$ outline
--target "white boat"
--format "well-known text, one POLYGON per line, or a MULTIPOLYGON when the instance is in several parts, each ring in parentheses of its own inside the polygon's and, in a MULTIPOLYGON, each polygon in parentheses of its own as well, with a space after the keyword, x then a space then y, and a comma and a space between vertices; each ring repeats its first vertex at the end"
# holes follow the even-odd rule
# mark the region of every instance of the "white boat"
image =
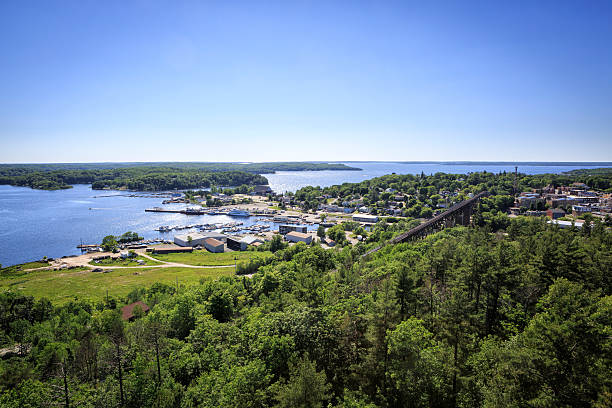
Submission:
POLYGON ((228 212, 227 215, 232 216, 246 217, 250 216, 250 213, 248 211, 237 209, 233 209, 228 212))

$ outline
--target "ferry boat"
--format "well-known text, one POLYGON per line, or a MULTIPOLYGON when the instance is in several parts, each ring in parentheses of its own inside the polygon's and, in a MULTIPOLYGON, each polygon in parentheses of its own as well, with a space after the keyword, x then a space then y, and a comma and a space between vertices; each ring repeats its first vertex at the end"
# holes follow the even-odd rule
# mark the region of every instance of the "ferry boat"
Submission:
POLYGON ((250 216, 250 213, 248 211, 237 209, 233 209, 228 212, 227 215, 232 216, 246 217, 250 216))

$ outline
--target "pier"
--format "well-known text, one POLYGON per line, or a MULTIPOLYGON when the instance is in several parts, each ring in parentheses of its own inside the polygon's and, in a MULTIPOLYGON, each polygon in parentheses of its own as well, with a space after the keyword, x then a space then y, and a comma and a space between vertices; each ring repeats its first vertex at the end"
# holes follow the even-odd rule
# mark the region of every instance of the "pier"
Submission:
POLYGON ((179 213, 189 215, 209 215, 209 211, 204 210, 192 209, 176 210, 178 209, 166 209, 155 207, 157 208, 153 208, 145 209, 145 212, 149 212, 170 213, 179 213))

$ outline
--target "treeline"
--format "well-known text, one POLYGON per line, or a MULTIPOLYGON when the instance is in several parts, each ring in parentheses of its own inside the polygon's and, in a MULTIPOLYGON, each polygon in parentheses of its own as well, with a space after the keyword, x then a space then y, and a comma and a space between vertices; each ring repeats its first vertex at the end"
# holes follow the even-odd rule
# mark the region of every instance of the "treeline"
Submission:
POLYGON ((273 173, 276 171, 308 171, 331 170, 361 170, 358 168, 339 163, 289 162, 236 163, 226 162, 124 162, 122 163, 50 163, 28 164, 0 164, 0 171, 3 169, 21 169, 29 171, 85 170, 107 170, 123 168, 150 167, 158 167, 178 169, 213 171, 243 171, 263 174, 264 173, 273 173))
MULTIPOLYGON (((374 213, 383 213, 390 202, 400 201, 403 216, 429 218, 435 209, 443 206, 448 206, 466 199, 470 193, 474 194, 485 190, 496 196, 506 196, 509 203, 514 192, 515 173, 493 173, 484 171, 467 174, 454 174, 438 173, 431 175, 400 175, 394 174, 382 176, 356 183, 347 183, 322 188, 309 186, 295 191, 294 198, 303 209, 316 209, 320 203, 327 201, 326 196, 336 199, 338 204, 355 202, 372 209, 374 213)), ((517 193, 551 185, 555 187, 570 185, 575 182, 582 182, 595 189, 612 193, 612 172, 603 172, 599 174, 584 173, 568 174, 552 174, 534 175, 518 174, 516 185, 517 193)))
POLYGON ((231 171, 215 172, 165 167, 140 167, 111 169, 34 171, 28 168, 14 167, 0 167, 0 184, 8 184, 16 186, 25 186, 33 188, 50 190, 71 188, 72 184, 92 184, 92 189, 124 189, 140 191, 155 191, 181 189, 206 188, 213 186, 231 186, 267 184, 267 179, 261 175, 238 171, 231 171))
POLYGON ((452 407, 606 407, 611 405, 612 321, 612 232, 596 222, 590 228, 562 230, 539 219, 511 218, 503 230, 492 232, 490 226, 448 229, 419 241, 389 246, 367 259, 361 257, 366 250, 400 231, 402 222, 377 224, 367 242, 332 251, 301 243, 288 248, 277 241, 274 258, 268 258, 253 277, 227 277, 186 287, 159 284, 133 291, 126 299, 107 298, 92 302, 80 298, 59 307, 8 291, 0 296, 0 339, 13 356, 0 360, 0 405, 4 407, 74 406, 93 407, 452 407), (146 315, 136 308, 136 321, 122 321, 116 305, 142 300, 153 309, 146 315))

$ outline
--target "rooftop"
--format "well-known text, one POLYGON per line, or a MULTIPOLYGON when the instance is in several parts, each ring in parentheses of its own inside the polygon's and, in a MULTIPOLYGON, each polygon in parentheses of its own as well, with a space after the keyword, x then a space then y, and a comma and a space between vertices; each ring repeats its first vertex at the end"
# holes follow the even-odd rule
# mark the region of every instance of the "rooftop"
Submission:
POLYGON ((146 312, 150 310, 150 309, 145 303, 141 301, 138 301, 131 304, 125 306, 121 308, 122 316, 123 320, 128 320, 134 317, 134 313, 133 313, 136 306, 138 306, 143 310, 141 311, 146 312))
POLYGON ((204 242, 209 245, 216 246, 214 247, 218 246, 223 245, 223 242, 220 241, 214 238, 206 238, 204 242))
POLYGON ((294 231, 287 233, 286 236, 292 236, 292 237, 305 239, 309 237, 309 235, 307 234, 294 231))

